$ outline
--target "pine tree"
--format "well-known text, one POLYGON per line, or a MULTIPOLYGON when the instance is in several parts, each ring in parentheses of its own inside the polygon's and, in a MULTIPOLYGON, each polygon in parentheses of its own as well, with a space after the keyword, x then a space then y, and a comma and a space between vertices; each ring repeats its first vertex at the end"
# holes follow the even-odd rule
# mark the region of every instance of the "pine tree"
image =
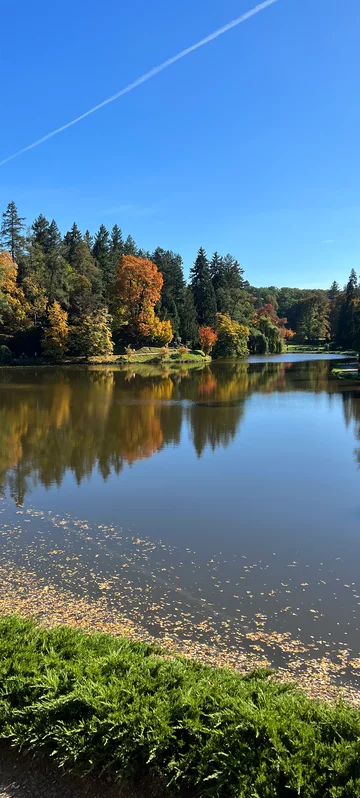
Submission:
POLYGON ((357 277, 355 270, 352 268, 345 290, 345 296, 340 310, 338 324, 338 342, 344 347, 351 347, 354 345, 354 341, 356 334, 355 311, 356 302, 359 292, 357 277))
POLYGON ((114 275, 115 273, 116 267, 119 262, 121 257, 124 252, 124 244, 122 236, 122 231, 116 223, 112 229, 110 237, 110 252, 111 262, 114 275))
POLYGON ((211 278, 210 266, 204 249, 200 248, 195 262, 190 272, 191 282, 191 288, 193 295, 199 325, 208 325, 214 327, 216 319, 216 311, 217 311, 215 294, 211 278))
POLYGON ((328 296, 330 300, 330 301, 334 301, 340 293, 340 289, 339 285, 336 280, 334 280, 328 292, 328 296))
POLYGON ((50 243, 49 232, 50 224, 47 220, 44 215, 40 214, 34 222, 31 227, 32 233, 32 239, 33 243, 38 244, 41 248, 44 253, 48 252, 50 249, 50 243))
POLYGON ((94 243, 93 237, 91 235, 89 231, 90 230, 86 230, 84 235, 83 238, 84 242, 90 251, 92 251, 94 243))
POLYGON ((100 269, 102 278, 102 284, 105 297, 108 297, 109 288, 113 280, 113 274, 109 240, 109 233, 105 226, 102 223, 95 237, 92 254, 95 259, 96 266, 100 269))
POLYGON ((179 306, 179 315, 180 319, 179 332, 183 343, 191 347, 195 347, 198 343, 198 323, 195 305, 194 303, 193 294, 190 286, 186 286, 184 290, 182 300, 179 306))
POLYGON ((4 248, 10 252, 13 261, 17 263, 23 253, 25 244, 25 238, 23 234, 25 217, 19 217, 19 216, 15 202, 13 201, 8 204, 6 211, 2 215, 3 219, 0 234, 1 241, 4 248))
POLYGON ((35 241, 30 245, 24 265, 24 273, 22 283, 22 288, 31 308, 30 312, 32 317, 34 326, 43 323, 48 305, 48 298, 46 293, 47 279, 46 256, 40 244, 35 241))
POLYGON ((48 233, 48 242, 49 252, 55 249, 60 249, 61 243, 61 235, 58 226, 53 218, 49 226, 48 233))
POLYGON ((124 255, 128 255, 137 256, 137 247, 135 242, 131 235, 128 235, 128 236, 124 244, 123 253, 124 255))
POLYGON ((82 237, 81 233, 75 221, 70 231, 65 234, 63 243, 64 245, 64 256, 68 263, 72 266, 74 266, 75 259, 77 258, 77 249, 79 245, 84 243, 82 237))
POLYGON ((183 299, 185 283, 183 275, 182 262, 181 256, 169 250, 166 251, 158 247, 150 258, 156 265, 163 277, 163 283, 158 311, 160 318, 170 320, 173 332, 176 337, 180 332, 180 307, 183 299))

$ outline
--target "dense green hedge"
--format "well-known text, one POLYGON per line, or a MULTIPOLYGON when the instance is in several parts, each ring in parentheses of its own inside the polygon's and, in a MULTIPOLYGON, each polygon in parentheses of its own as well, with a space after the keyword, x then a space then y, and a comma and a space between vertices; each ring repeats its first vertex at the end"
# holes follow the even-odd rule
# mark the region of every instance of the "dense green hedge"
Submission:
POLYGON ((168 785, 167 795, 178 786, 188 795, 248 798, 311 798, 355 798, 360 795, 360 712, 346 705, 331 706, 312 701, 294 688, 273 683, 264 672, 242 677, 224 669, 213 670, 194 661, 168 657, 150 646, 104 635, 89 635, 64 627, 50 631, 12 617, 0 620, 0 736, 28 749, 53 755, 58 762, 81 773, 106 771, 112 778, 132 779, 149 775, 168 785))

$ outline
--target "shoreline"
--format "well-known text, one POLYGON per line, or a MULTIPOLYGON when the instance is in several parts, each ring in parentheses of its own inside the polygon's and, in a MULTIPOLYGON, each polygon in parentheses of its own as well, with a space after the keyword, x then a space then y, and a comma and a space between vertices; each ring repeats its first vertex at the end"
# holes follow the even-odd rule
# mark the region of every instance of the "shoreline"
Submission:
POLYGON ((23 568, 12 569, 9 565, 0 567, 0 619, 13 615, 26 620, 32 620, 45 630, 65 626, 88 634, 101 633, 109 634, 113 639, 126 638, 129 642, 150 644, 160 656, 181 658, 217 669, 226 668, 244 677, 256 670, 270 669, 275 684, 294 685, 312 700, 334 703, 341 699, 354 708, 360 708, 360 689, 349 682, 340 683, 341 675, 349 669, 356 678, 360 678, 360 658, 355 657, 347 650, 338 653, 337 657, 330 654, 309 658, 309 650, 300 642, 287 633, 280 638, 277 632, 269 633, 260 629, 246 634, 248 647, 230 646, 226 641, 223 647, 215 638, 206 642, 182 639, 176 629, 166 631, 160 635, 153 635, 147 629, 112 607, 105 594, 98 599, 76 595, 68 590, 61 590, 23 568), (284 666, 274 666, 266 651, 275 645, 289 659, 284 666))

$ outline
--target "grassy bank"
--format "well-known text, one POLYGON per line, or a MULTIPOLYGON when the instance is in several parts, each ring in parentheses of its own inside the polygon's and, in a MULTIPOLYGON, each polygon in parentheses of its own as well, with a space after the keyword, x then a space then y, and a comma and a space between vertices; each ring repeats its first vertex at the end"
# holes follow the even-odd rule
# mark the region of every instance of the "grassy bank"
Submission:
POLYGON ((339 379, 344 380, 348 380, 358 382, 360 382, 360 374, 357 369, 357 364, 354 364, 353 370, 350 371, 349 368, 345 369, 337 368, 332 369, 332 373, 339 379))
POLYGON ((320 346, 303 344, 293 345, 289 344, 286 348, 286 352, 290 353, 315 354, 328 354, 347 355, 352 356, 357 354, 354 350, 342 350, 341 348, 335 349, 329 349, 328 345, 320 346))
POLYGON ((107 774, 112 779, 154 781, 166 787, 167 796, 180 787, 187 795, 239 798, 327 798, 360 798, 360 764, 359 760, 360 712, 342 704, 334 706, 312 701, 294 687, 275 684, 264 671, 245 677, 225 669, 213 669, 196 662, 165 654, 151 646, 105 635, 90 635, 65 627, 47 630, 12 616, 0 620, 0 737, 19 747, 50 755, 60 764, 79 773, 107 774))
POLYGON ((10 363, 0 364, 0 367, 27 366, 70 365, 85 365, 92 364, 103 365, 140 364, 144 363, 169 365, 174 366, 184 364, 212 362, 210 357, 199 351, 182 353, 175 349, 169 349, 166 355, 162 349, 153 347, 144 347, 131 354, 115 354, 110 356, 78 357, 65 357, 58 361, 43 357, 37 357, 13 358, 10 363))

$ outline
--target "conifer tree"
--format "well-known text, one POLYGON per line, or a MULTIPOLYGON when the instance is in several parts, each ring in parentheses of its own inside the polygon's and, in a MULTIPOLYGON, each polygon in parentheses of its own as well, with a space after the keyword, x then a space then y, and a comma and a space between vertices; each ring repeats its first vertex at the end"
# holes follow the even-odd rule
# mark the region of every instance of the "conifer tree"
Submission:
POLYGON ((2 219, 3 219, 0 232, 0 237, 3 248, 7 250, 11 255, 13 261, 17 263, 24 251, 25 243, 25 238, 23 234, 25 226, 24 224, 25 218, 19 216, 15 202, 13 201, 8 204, 6 211, 2 215, 2 219))
POLYGON ((216 319, 216 299, 211 277, 211 273, 209 263, 204 249, 200 248, 195 262, 190 272, 191 282, 191 288, 193 295, 198 321, 200 325, 208 325, 214 327, 216 319))

